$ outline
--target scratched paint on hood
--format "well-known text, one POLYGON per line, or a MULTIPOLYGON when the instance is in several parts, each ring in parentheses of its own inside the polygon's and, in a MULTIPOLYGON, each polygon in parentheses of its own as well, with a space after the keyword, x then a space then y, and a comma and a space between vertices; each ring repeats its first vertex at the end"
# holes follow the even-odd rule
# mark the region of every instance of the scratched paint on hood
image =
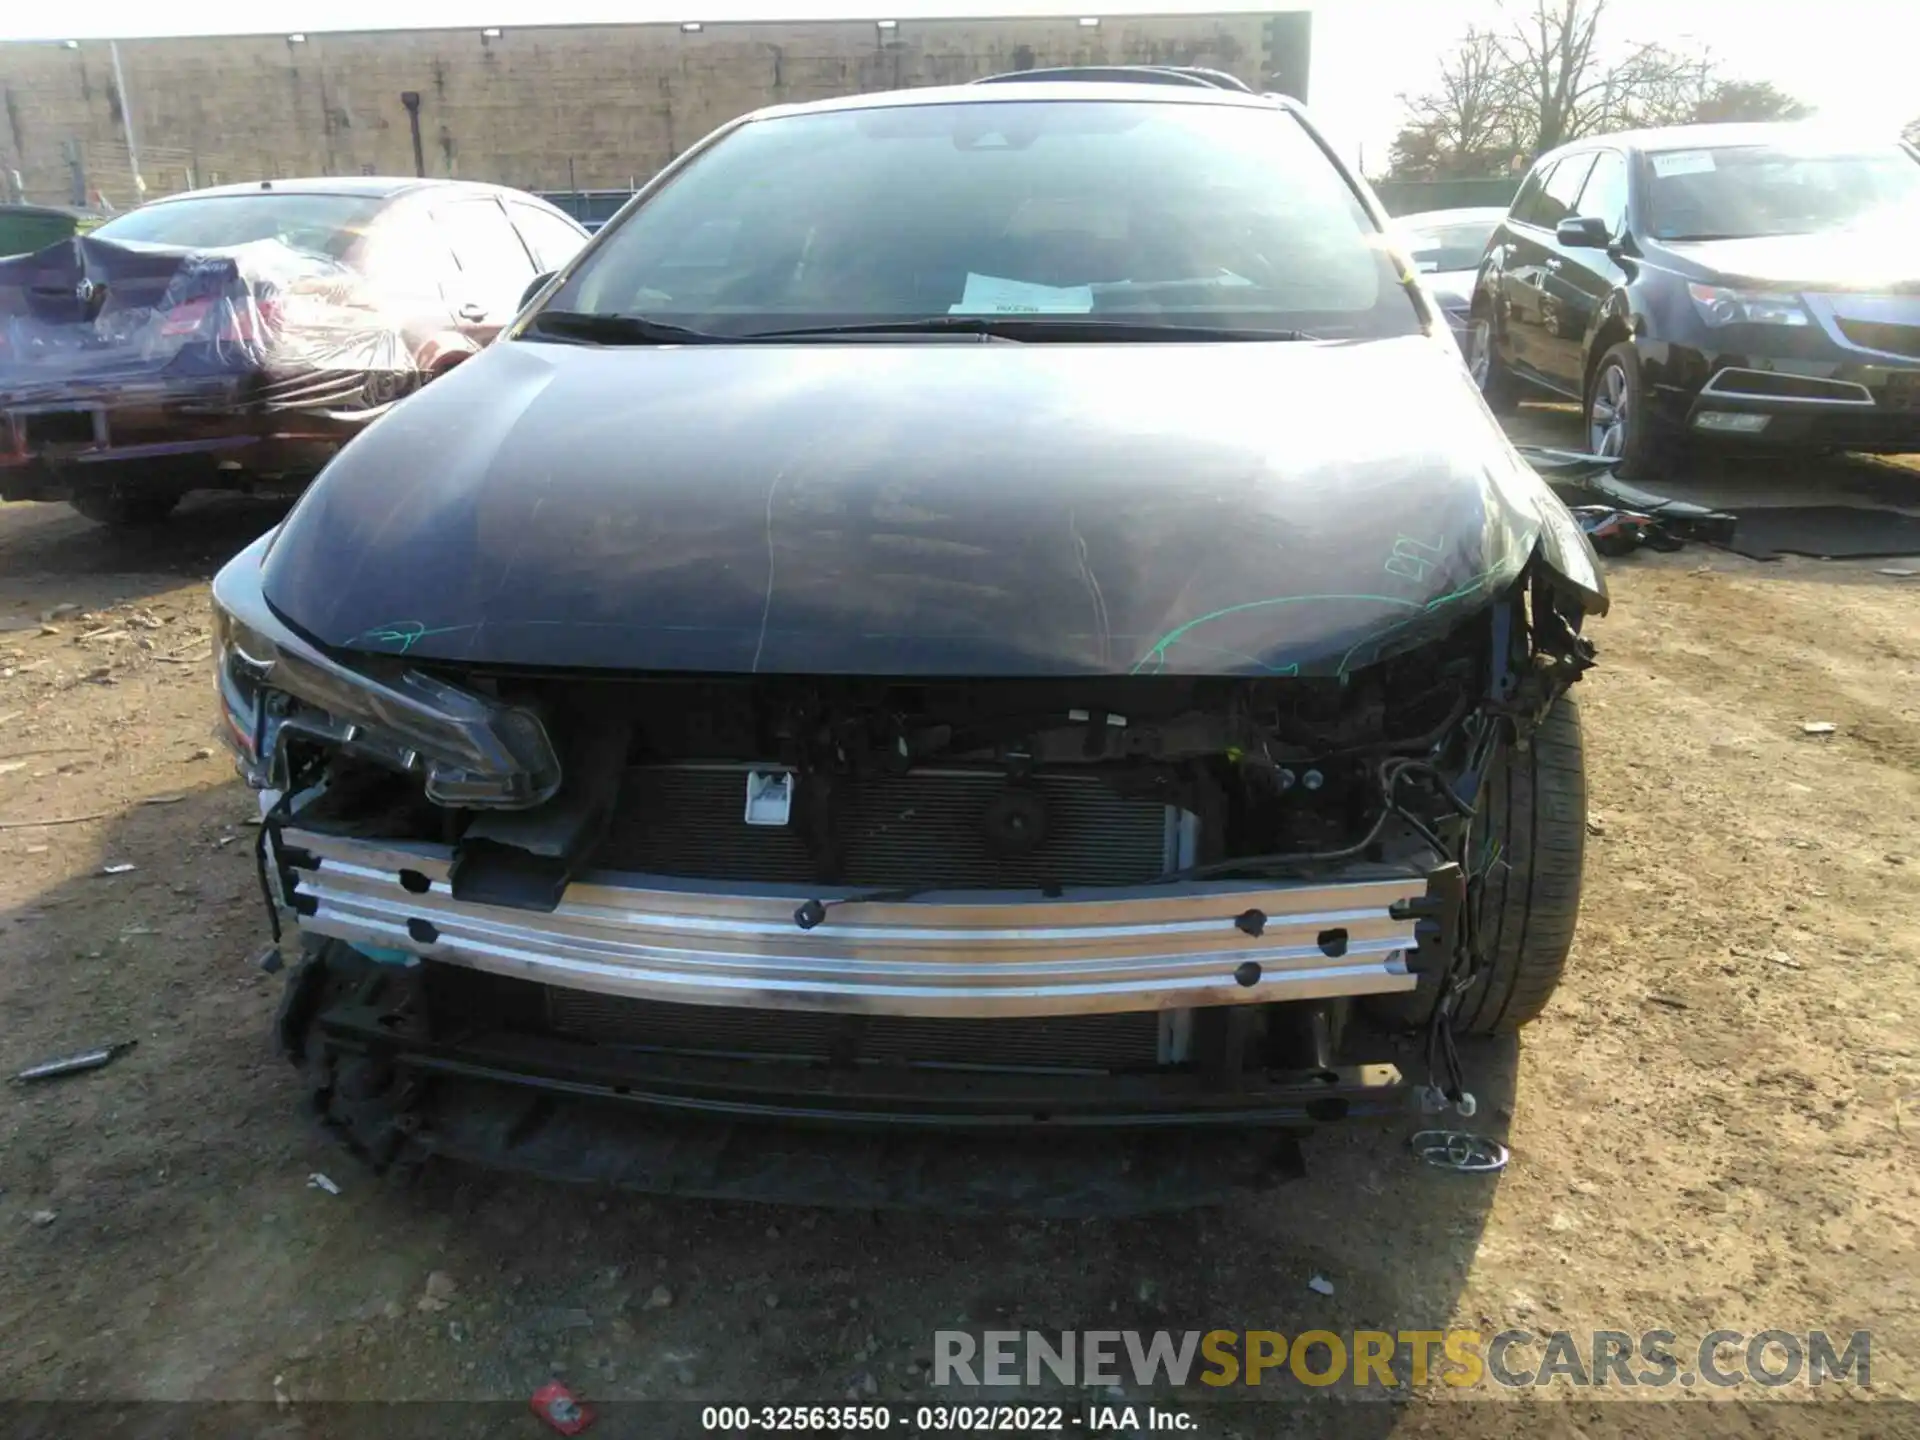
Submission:
POLYGON ((428 661, 623 670, 935 677, 1129 673, 1279 675, 1342 673, 1447 629, 1518 575, 1558 503, 1506 441, 1444 337, 1337 343, 984 344, 961 341, 613 348, 516 341, 493 347, 353 441, 297 506, 266 558, 265 594, 282 615, 326 644, 428 661))

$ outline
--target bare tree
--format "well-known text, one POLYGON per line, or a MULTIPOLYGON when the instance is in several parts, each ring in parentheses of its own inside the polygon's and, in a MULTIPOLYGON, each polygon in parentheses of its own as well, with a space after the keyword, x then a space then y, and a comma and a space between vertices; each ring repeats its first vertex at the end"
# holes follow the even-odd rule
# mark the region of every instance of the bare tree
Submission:
POLYGON ((1651 46, 1637 57, 1640 63, 1631 77, 1618 79, 1608 92, 1605 112, 1585 133, 1692 123, 1716 87, 1713 60, 1704 54, 1689 56, 1651 46))
POLYGON ((1408 115, 1390 150, 1391 176, 1431 180, 1504 174, 1514 164, 1583 136, 1631 128, 1717 121, 1795 119, 1810 113, 1809 108, 1771 83, 1725 79, 1711 54, 1676 50, 1644 41, 1622 49, 1605 45, 1601 27, 1610 0, 1505 0, 1502 23, 1494 30, 1471 29, 1444 62, 1434 89, 1401 98, 1408 115))
POLYGON ((1503 171, 1514 144, 1510 110, 1513 88, 1498 36, 1471 28, 1444 63, 1435 89, 1418 95, 1400 97, 1410 119, 1395 143, 1396 153, 1413 166, 1425 155, 1436 177, 1441 170, 1453 174, 1485 174, 1503 171))
POLYGON ((1807 118, 1814 113, 1813 107, 1782 91, 1770 82, 1759 81, 1722 80, 1717 82, 1695 107, 1690 119, 1695 123, 1759 121, 1789 121, 1807 118))
POLYGON ((1920 116, 1916 116, 1913 120, 1908 123, 1901 132, 1901 138, 1907 143, 1920 149, 1920 116))
POLYGON ((1665 93, 1681 93, 1698 79, 1703 61, 1645 42, 1610 60, 1597 43, 1608 0, 1526 0, 1525 6, 1508 11, 1508 23, 1495 36, 1511 89, 1509 111, 1516 133, 1537 154, 1599 130, 1621 128, 1622 123, 1638 123, 1650 100, 1665 93))

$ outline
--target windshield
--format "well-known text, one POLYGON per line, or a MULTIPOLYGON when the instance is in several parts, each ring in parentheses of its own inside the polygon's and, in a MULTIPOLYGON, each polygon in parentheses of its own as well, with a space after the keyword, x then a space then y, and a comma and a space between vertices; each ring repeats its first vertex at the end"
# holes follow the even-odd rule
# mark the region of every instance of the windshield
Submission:
POLYGON ((1128 323, 1307 331, 1325 339, 1417 333, 1420 322, 1370 220, 1337 169, 1293 116, 1278 109, 1122 100, 961 102, 804 114, 754 121, 721 140, 651 199, 612 227, 545 308, 596 315, 637 315, 710 333, 737 335, 817 324, 869 324, 953 316, 1113 316, 1128 323))
POLYGON ((102 238, 196 249, 226 248, 272 239, 300 251, 342 260, 383 202, 377 197, 318 194, 281 194, 263 193, 178 199, 137 209, 103 224, 91 233, 102 238))
POLYGON ((1477 269, 1499 217, 1483 221, 1459 222, 1429 227, 1416 227, 1406 230, 1406 243, 1417 270, 1424 273, 1477 269))
POLYGON ((1850 153, 1817 153, 1774 146, 1753 146, 1656 153, 1650 156, 1650 234, 1661 240, 1739 238, 1806 233, 1874 223, 1895 210, 1920 206, 1920 164, 1901 148, 1892 146, 1850 153))

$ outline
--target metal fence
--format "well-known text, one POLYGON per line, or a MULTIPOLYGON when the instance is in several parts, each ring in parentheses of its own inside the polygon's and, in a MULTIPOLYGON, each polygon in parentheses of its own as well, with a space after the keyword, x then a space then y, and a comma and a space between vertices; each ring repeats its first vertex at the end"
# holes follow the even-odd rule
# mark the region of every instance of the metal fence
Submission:
POLYGON ((131 208, 145 200, 215 185, 261 178, 283 178, 291 172, 263 157, 198 151, 166 146, 139 146, 137 179, 134 159, 124 142, 70 141, 64 148, 70 174, 69 194, 28 196, 43 203, 62 203, 109 213, 131 208))
POLYGON ((566 212, 590 230, 595 229, 612 217, 628 200, 635 191, 629 189, 595 189, 591 190, 538 191, 539 196, 566 212))

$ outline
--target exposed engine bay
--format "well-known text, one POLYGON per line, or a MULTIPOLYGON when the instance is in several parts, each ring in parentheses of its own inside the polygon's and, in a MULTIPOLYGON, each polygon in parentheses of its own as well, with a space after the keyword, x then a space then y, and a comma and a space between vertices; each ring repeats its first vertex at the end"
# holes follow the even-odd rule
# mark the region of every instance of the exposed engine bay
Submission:
MULTIPOLYGON (((1490 767, 1529 738, 1593 657, 1551 575, 1537 570, 1446 636, 1338 678, 1128 677, 894 682, 859 677, 636 676, 366 665, 364 691, 342 688, 346 667, 239 602, 219 612, 226 737, 266 800, 259 861, 272 912, 310 935, 282 1022, 283 1043, 315 1073, 316 1103, 377 1164, 425 1149, 487 1155, 517 1124, 519 1088, 623 1100, 641 1108, 861 1126, 1264 1126, 1272 1132, 1403 1104, 1395 1066, 1347 1063, 1342 1051, 1356 1002, 1430 992, 1422 1016, 1434 1093, 1465 1104, 1450 1015, 1481 959, 1472 921, 1502 841, 1476 818, 1490 767)), ((587 1141, 542 1111, 527 1153, 562 1173, 576 1144, 635 1163, 645 1143, 587 1141)))
POLYGON ((1339 679, 1160 677, 895 683, 861 678, 563 677, 490 673, 448 677, 463 688, 535 716, 555 746, 564 779, 544 802, 519 810, 436 805, 388 739, 275 693, 262 716, 271 789, 313 793, 299 814, 312 827, 455 845, 454 894, 486 903, 550 909, 573 876, 595 867, 718 880, 772 880, 924 891, 974 887, 1066 887, 1275 872, 1348 860, 1405 861, 1437 848, 1450 816, 1457 819, 1502 725, 1518 737, 1586 661, 1575 637, 1552 607, 1529 623, 1518 600, 1492 608, 1444 639, 1339 679), (1175 853, 1165 849, 1162 820, 1169 808, 1186 818, 1175 853))

